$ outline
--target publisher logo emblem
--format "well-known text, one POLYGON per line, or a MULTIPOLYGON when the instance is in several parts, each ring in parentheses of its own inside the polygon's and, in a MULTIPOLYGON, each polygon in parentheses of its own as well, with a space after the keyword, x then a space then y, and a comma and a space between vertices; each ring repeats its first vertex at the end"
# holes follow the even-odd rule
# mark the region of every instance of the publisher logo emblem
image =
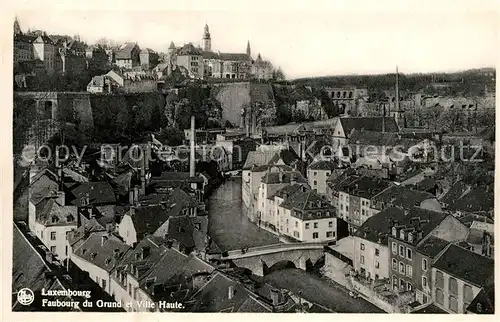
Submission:
POLYGON ((34 300, 34 294, 32 290, 28 288, 22 288, 17 294, 17 301, 21 304, 26 306, 31 304, 34 300))

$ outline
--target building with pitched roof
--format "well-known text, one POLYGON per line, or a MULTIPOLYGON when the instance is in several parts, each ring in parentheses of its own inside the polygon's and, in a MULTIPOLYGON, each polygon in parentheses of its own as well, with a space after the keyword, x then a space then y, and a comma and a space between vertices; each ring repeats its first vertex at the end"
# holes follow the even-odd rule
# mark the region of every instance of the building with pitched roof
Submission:
POLYGON ((115 64, 120 68, 131 70, 134 67, 140 66, 141 62, 140 61, 140 50, 139 46, 135 43, 124 43, 120 48, 120 49, 115 52, 115 64))
POLYGON ((371 200, 380 193, 391 186, 391 182, 384 179, 362 176, 353 180, 346 180, 338 185, 336 188, 339 194, 338 201, 339 208, 337 210, 338 215, 349 224, 349 229, 352 233, 368 218, 373 215, 371 209, 371 200))
POLYGON ((269 170, 262 178, 257 193, 256 212, 256 217, 258 224, 267 227, 276 233, 279 225, 278 217, 276 216, 277 206, 273 201, 274 200, 267 198, 285 186, 292 185, 296 183, 307 184, 307 182, 300 172, 296 171, 288 171, 280 169, 277 171, 272 171, 270 167, 269 170))
POLYGON ((399 128, 394 118, 390 117, 341 117, 336 125, 333 135, 333 142, 334 146, 344 146, 348 144, 351 134, 353 130, 363 130, 381 132, 398 132, 399 128))
POLYGON ((320 160, 310 164, 307 169, 307 177, 309 184, 313 190, 315 190, 318 194, 322 195, 326 195, 327 185, 327 181, 330 176, 332 172, 337 166, 334 161, 328 160, 320 160))
POLYGON ((280 234, 302 242, 312 242, 335 241, 337 238, 337 219, 334 207, 326 201, 314 191, 303 185, 292 195, 283 194, 283 202, 277 206, 277 222, 279 223, 278 230, 280 234))
POLYGON ((106 231, 94 231, 91 233, 87 231, 83 238, 87 237, 82 243, 74 243, 69 258, 74 264, 82 270, 88 273, 90 278, 96 282, 103 290, 109 294, 113 294, 111 288, 110 274, 123 257, 130 247, 124 243, 118 238, 112 234, 106 231))
POLYGON ((158 65, 159 58, 158 53, 153 50, 149 48, 148 48, 141 50, 139 55, 140 59, 140 64, 143 70, 148 71, 152 69, 153 69, 153 67, 158 65))
MULTIPOLYGON (((465 313, 467 309, 474 300, 479 294, 483 288, 487 287, 493 278, 494 270, 494 260, 478 254, 456 245, 452 243, 432 266, 432 298, 435 305, 450 313, 465 313)), ((488 288, 484 291, 490 291, 488 288)))
POLYGON ((452 216, 445 213, 415 207, 409 210, 403 210, 405 215, 403 220, 399 220, 392 225, 388 243, 391 249, 390 258, 391 268, 390 273, 391 287, 394 292, 412 292, 419 303, 426 304, 432 297, 430 283, 433 279, 429 274, 429 267, 434 261, 445 243, 452 243, 464 241, 468 233, 468 228, 452 216))

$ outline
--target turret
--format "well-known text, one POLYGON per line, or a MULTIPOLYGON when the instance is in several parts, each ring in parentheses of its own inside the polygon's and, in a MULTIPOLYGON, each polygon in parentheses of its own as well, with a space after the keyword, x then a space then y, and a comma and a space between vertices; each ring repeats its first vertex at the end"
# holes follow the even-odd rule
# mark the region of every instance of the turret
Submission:
POLYGON ((211 51, 211 38, 208 25, 207 23, 205 26, 202 40, 203 48, 204 51, 211 51))

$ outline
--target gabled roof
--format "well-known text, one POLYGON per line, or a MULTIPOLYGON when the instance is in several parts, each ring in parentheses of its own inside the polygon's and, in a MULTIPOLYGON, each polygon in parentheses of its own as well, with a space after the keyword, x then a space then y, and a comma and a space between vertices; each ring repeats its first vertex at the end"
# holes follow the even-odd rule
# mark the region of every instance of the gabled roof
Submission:
POLYGON ((203 51, 201 48, 197 48, 192 44, 185 44, 185 45, 177 50, 177 55, 181 56, 188 55, 195 55, 200 56, 198 55, 203 55, 203 51))
POLYGON ((494 273, 494 263, 493 259, 481 255, 461 247, 454 244, 451 244, 448 248, 432 266, 457 278, 460 279, 479 287, 483 287, 488 279, 492 277, 494 273))
POLYGON ((219 54, 214 52, 208 51, 204 51, 203 54, 203 58, 206 59, 220 59, 219 54))
POLYGON ((467 311, 477 314, 495 314, 495 295, 494 276, 492 275, 487 281, 483 289, 480 291, 467 308, 467 311))
POLYGON ((336 187, 338 190, 349 194, 354 196, 361 197, 366 199, 370 199, 383 191, 390 186, 391 182, 387 180, 363 176, 353 181, 345 181, 336 187))
POLYGON ((286 150, 281 150, 274 155, 269 162, 269 164, 275 164, 280 160, 281 160, 286 164, 284 165, 292 166, 300 162, 301 162, 300 157, 292 150, 294 149, 284 149, 286 150))
POLYGON ((423 141, 423 139, 420 139, 404 137, 402 134, 394 132, 386 132, 365 130, 364 128, 359 129, 355 128, 353 129, 349 138, 349 144, 354 144, 380 146, 392 147, 397 146, 401 146, 403 151, 407 151, 410 147, 415 146, 423 141))
POLYGON ((303 124, 298 124, 292 123, 294 124, 289 124, 277 126, 269 126, 264 128, 264 130, 268 136, 290 135, 297 134, 302 131, 306 131, 307 130, 303 124))
POLYGON ((402 222, 405 218, 404 210, 394 207, 384 209, 384 210, 368 218, 355 233, 353 236, 368 240, 375 243, 379 242, 384 245, 387 245, 387 238, 394 223, 396 221, 402 222))
POLYGON ((448 209, 452 211, 460 211, 472 213, 477 212, 488 212, 493 210, 494 204, 494 196, 493 189, 489 189, 485 187, 474 187, 467 193, 449 206, 448 209))
POLYGON ((71 247, 76 248, 80 246, 85 240, 89 235, 95 232, 103 232, 107 229, 94 218, 92 218, 79 227, 70 231, 68 235, 67 239, 71 247))
POLYGON ((42 43, 47 44, 54 45, 53 41, 45 34, 39 36, 32 42, 37 43, 42 43))
POLYGON ((237 312, 246 300, 251 296, 255 298, 258 297, 240 283, 219 272, 215 272, 215 274, 192 298, 198 305, 194 310, 198 312, 237 312), (229 290, 231 286, 233 293, 231 300, 229 297, 229 290))
POLYGON ((71 201, 71 205, 82 206, 82 202, 84 198, 88 195, 90 205, 97 205, 102 204, 115 203, 116 199, 115 194, 113 189, 109 183, 105 181, 97 181, 95 182, 91 182, 83 183, 72 189, 71 192, 75 198, 71 201))
POLYGON ((138 49, 139 47, 134 43, 125 43, 119 50, 115 52, 115 59, 131 59, 132 57, 132 51, 137 48, 138 49))
POLYGON ((62 206, 58 204, 55 198, 48 198, 38 204, 36 208, 36 222, 41 224, 45 226, 55 226, 66 225, 77 226, 77 206, 62 206))
POLYGON ((136 207, 132 207, 127 214, 132 219, 137 236, 138 240, 145 236, 145 235, 152 234, 161 226, 167 221, 170 216, 169 214, 170 208, 164 205, 152 205, 154 206, 136 207))
POLYGON ((304 211, 307 210, 315 210, 325 208, 332 208, 334 207, 322 198, 322 197, 312 190, 305 188, 300 189, 295 193, 287 198, 287 200, 282 203, 281 206, 286 209, 291 209, 304 211))
POLYGON ((259 151, 249 151, 247 158, 243 167, 244 170, 249 169, 253 166, 258 166, 265 165, 269 164, 272 159, 276 153, 275 151, 267 151, 263 152, 259 151))
POLYGON ((273 200, 274 200, 274 196, 275 197, 283 198, 286 194, 286 196, 291 196, 297 192, 303 185, 299 184, 294 184, 292 185, 288 185, 280 189, 273 194, 268 197, 268 199, 273 200))
POLYGON ((403 207, 403 208, 408 209, 415 206, 420 206, 421 202, 425 200, 431 199, 435 199, 435 196, 430 193, 422 191, 414 190, 404 186, 394 186, 388 188, 377 195, 373 197, 373 201, 378 202, 382 202, 387 205, 403 207))
MULTIPOLYGON (((374 131, 381 132, 383 127, 383 117, 341 117, 340 121, 345 134, 348 138, 353 129, 357 129, 359 130, 363 129, 369 131, 374 131)), ((394 118, 390 117, 385 117, 385 132, 398 132, 399 129, 394 118)))
POLYGON ((123 255, 131 248, 113 235, 107 232, 95 232, 88 237, 80 246, 73 251, 75 255, 109 272, 117 265, 118 265, 120 260, 123 256, 123 255))
POLYGON ((166 253, 168 249, 165 244, 166 241, 162 238, 152 236, 148 236, 140 241, 133 249, 125 253, 117 268, 120 271, 124 270, 132 275, 139 281, 150 273, 150 272, 159 261, 162 256, 166 253))
POLYGON ((311 163, 308 167, 308 169, 313 170, 331 171, 332 170, 336 168, 336 164, 332 161, 326 160, 322 160, 311 163))
POLYGON ((446 194, 441 197, 440 200, 442 202, 449 205, 453 204, 456 201, 467 191, 468 186, 464 183, 462 181, 458 181, 450 187, 450 188, 446 194))

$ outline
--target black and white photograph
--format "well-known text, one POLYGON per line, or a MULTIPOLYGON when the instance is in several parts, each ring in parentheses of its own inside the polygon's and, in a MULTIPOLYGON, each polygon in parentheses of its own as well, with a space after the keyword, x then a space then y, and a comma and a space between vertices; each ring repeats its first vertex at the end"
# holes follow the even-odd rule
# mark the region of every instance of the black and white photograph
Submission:
POLYGON ((170 2, 129 1, 106 3, 102 1, 76 8, 60 1, 46 1, 43 5, 18 7, 7 19, 6 35, 12 45, 12 76, 5 84, 12 87, 12 123, 5 129, 13 134, 10 150, 2 151, 13 174, 11 217, 3 213, 4 249, 11 249, 12 269, 4 269, 11 286, 11 303, 3 306, 11 312, 36 312, 167 313, 216 313, 312 313, 495 314, 494 222, 496 65, 499 54, 499 13, 493 1, 345 1, 275 2, 254 0, 224 6, 213 1, 181 10, 168 7, 170 2))

